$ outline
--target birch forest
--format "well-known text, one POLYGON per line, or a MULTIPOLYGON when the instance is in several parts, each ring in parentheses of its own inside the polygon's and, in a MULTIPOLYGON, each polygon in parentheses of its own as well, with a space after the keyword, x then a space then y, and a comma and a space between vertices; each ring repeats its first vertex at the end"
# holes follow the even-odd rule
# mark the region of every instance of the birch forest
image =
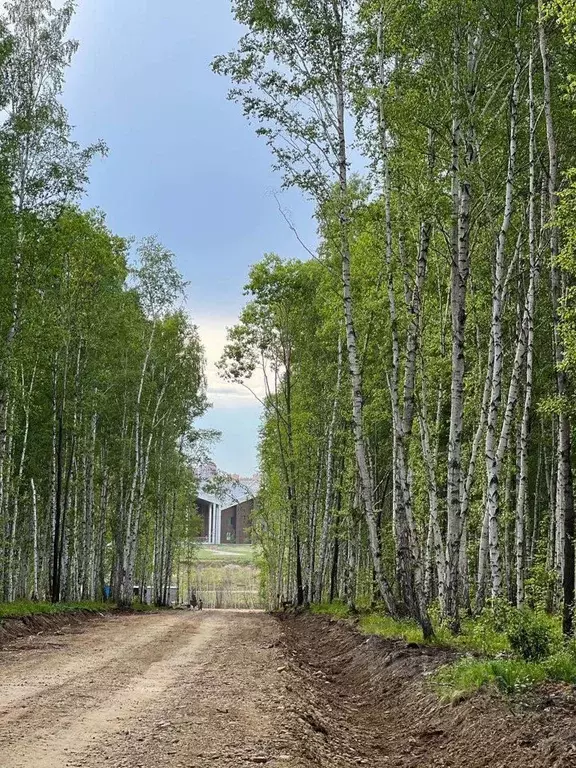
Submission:
MULTIPOLYGON (((576 3, 566 0, 234 0, 234 13, 246 30, 236 49, 215 59, 213 69, 231 82, 230 95, 268 146, 286 185, 298 187, 315 205, 319 244, 303 243, 286 210, 302 260, 269 254, 252 267, 246 289, 247 303, 229 338, 220 366, 223 376, 251 387, 263 378, 266 390, 260 448, 262 490, 255 530, 263 550, 268 603, 305 605, 341 599, 352 609, 377 605, 394 618, 411 617, 430 638, 438 618, 456 632, 462 619, 500 601, 558 614, 565 634, 572 634, 575 584, 574 533, 574 377, 576 370, 576 118, 574 114, 576 3)), ((22 380, 19 392, 26 393, 30 378, 22 380)))
POLYGON ((153 585, 153 601, 163 604, 181 543, 196 534, 195 491, 190 463, 199 435, 192 423, 206 408, 202 350, 197 331, 181 308, 185 285, 176 268, 173 255, 153 236, 136 243, 115 236, 107 227, 104 214, 79 208, 93 157, 106 152, 104 144, 85 147, 76 144, 61 97, 66 72, 78 45, 67 35, 75 4, 69 0, 55 5, 49 0, 6 0, 0 18, 0 326, 0 588, 4 602, 22 599, 61 601, 93 601, 111 595, 121 604, 131 604, 135 586, 153 585))

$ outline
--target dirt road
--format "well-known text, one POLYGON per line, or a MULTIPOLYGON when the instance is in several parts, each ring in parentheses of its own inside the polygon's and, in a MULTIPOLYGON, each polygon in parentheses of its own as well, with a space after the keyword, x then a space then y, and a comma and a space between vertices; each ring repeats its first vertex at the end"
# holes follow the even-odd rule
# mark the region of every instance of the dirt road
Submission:
POLYGON ((352 625, 312 616, 284 616, 282 621, 258 612, 225 611, 173 612, 148 615, 112 616, 94 620, 77 618, 75 623, 55 633, 34 634, 14 640, 0 649, 0 768, 247 768, 258 764, 273 768, 480 768, 576 768, 576 693, 569 686, 547 685, 528 701, 505 699, 490 693, 443 703, 427 680, 431 671, 456 656, 451 650, 363 636, 352 625))
POLYGON ((297 717, 283 671, 281 652, 277 647, 280 630, 273 618, 259 612, 207 611, 200 613, 181 612, 107 617, 77 628, 69 627, 54 635, 42 635, 20 640, 0 652, 0 768, 62 768, 74 766, 143 768, 265 765, 292 768, 313 765, 302 756, 293 721, 297 717))

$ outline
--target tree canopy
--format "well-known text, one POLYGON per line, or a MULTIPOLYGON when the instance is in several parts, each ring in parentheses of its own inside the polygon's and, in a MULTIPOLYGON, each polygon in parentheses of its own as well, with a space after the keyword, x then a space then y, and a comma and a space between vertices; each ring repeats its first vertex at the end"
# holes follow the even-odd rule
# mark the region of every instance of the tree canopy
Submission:
POLYGON ((287 184, 297 186, 316 203, 319 244, 314 260, 297 261, 268 256, 251 270, 248 304, 230 335, 222 364, 228 375, 247 378, 262 364, 275 372, 266 400, 260 447, 263 487, 257 530, 266 556, 266 584, 271 605, 293 599, 295 605, 343 597, 351 607, 381 603, 394 616, 410 615, 431 635, 433 611, 457 630, 463 612, 481 611, 487 599, 562 611, 565 633, 571 633, 574 602, 573 391, 574 353, 574 180, 573 49, 576 14, 574 2, 460 0, 398 3, 387 0, 234 0, 234 13, 246 30, 236 50, 215 59, 214 68, 233 82, 230 94, 269 145, 287 184))
POLYGON ((4 113, 0 129, 0 499, 0 584, 4 599, 95 600, 112 593, 119 602, 131 604, 135 590, 152 584, 156 603, 165 603, 181 545, 196 537, 194 451, 202 436, 193 421, 207 409, 203 349, 197 330, 180 307, 185 285, 175 266, 174 255, 153 236, 134 244, 110 232, 103 213, 78 208, 94 154, 106 151, 103 143, 84 148, 72 139, 68 117, 60 99, 66 73, 78 45, 67 37, 75 3, 52 4, 51 0, 11 0, 5 4, 0 19, 0 104, 4 113))

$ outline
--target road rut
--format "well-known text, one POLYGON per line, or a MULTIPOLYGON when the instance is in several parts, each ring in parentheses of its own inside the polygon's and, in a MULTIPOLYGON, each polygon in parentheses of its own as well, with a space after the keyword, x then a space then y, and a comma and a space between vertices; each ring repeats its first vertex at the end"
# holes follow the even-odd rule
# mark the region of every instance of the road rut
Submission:
POLYGON ((293 726, 296 713, 283 672, 281 653, 277 647, 280 631, 276 621, 262 612, 208 611, 197 613, 175 611, 149 615, 112 616, 52 635, 33 636, 0 651, 0 768, 64 768, 68 766, 151 768, 256 765, 301 767, 313 765, 302 754, 293 726))

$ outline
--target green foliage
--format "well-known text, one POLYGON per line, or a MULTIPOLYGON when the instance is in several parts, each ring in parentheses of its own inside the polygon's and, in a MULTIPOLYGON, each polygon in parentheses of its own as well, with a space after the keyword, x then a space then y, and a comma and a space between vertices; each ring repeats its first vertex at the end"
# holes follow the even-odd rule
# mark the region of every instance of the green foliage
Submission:
MULTIPOLYGON (((381 553, 390 590, 416 618, 438 597, 441 613, 456 621, 460 586, 465 593, 462 608, 472 608, 472 578, 456 578, 458 530, 466 531, 466 574, 481 574, 484 566, 483 518, 488 498, 491 573, 478 586, 476 612, 482 611, 491 576, 494 604, 476 620, 464 619, 462 633, 453 639, 438 615, 435 624, 438 641, 488 655, 514 651, 526 660, 543 659, 556 648, 557 630, 540 611, 560 607, 554 519, 556 501, 569 500, 562 459, 570 453, 559 438, 559 414, 575 419, 571 380, 576 369, 576 186, 570 167, 576 165, 573 116, 576 4, 570 0, 518 5, 511 3, 397 1, 317 3, 294 0, 232 0, 233 12, 245 30, 235 50, 214 60, 214 70, 232 80, 231 95, 266 140, 287 185, 297 185, 316 202, 320 237, 317 260, 304 263, 269 255, 251 269, 247 305, 230 334, 220 369, 226 377, 251 387, 260 369, 265 370, 265 389, 252 388, 265 407, 261 431, 262 507, 254 529, 262 546, 265 586, 271 604, 308 588, 312 602, 335 596, 351 605, 372 606, 381 553), (481 460, 482 442, 495 435, 499 447, 491 470, 481 460), (537 614, 515 613, 506 605, 516 589, 518 606, 527 603, 537 614), (341 365, 342 316, 346 316, 348 361, 341 365), (440 563, 449 552, 449 579, 440 563), (520 441, 509 434, 517 423, 520 441), (354 176, 355 163, 366 178, 354 176), (542 418, 537 431, 533 412, 542 418)), ((374 616, 363 619, 369 629, 391 637, 419 637, 417 627, 374 616)))
POLYGON ((310 606, 311 613, 315 615, 322 615, 340 619, 346 618, 350 615, 348 607, 346 604, 340 601, 332 601, 334 602, 316 603, 310 606))
MULTIPOLYGON (((510 651, 510 644, 506 634, 495 627, 493 615, 485 611, 481 616, 475 619, 468 619, 463 622, 460 633, 456 635, 452 634, 447 626, 439 622, 434 622, 434 639, 430 642, 434 645, 449 647, 466 652, 472 652, 490 656, 510 651)), ((384 637, 403 639, 409 642, 424 643, 422 631, 416 622, 407 620, 399 621, 386 616, 375 614, 368 614, 361 617, 360 624, 361 629, 368 634, 377 634, 384 637)))
POLYGON ((175 255, 161 244, 156 237, 150 236, 145 238, 139 243, 136 251, 137 257, 137 264, 132 270, 141 304, 146 316, 153 319, 157 319, 173 309, 177 301, 183 298, 186 284, 174 265, 175 255))
POLYGON ((576 655, 572 649, 564 649, 553 654, 542 662, 542 666, 545 670, 547 679, 556 682, 565 682, 573 685, 576 684, 576 655))
POLYGON ((510 651, 510 646, 506 634, 495 627, 493 618, 487 610, 476 619, 468 619, 463 622, 461 634, 452 637, 448 644, 465 651, 478 653, 484 656, 492 656, 510 651))
POLYGON ((500 659, 496 660, 480 660, 472 658, 464 658, 456 663, 443 667, 434 675, 433 682, 437 689, 444 697, 451 698, 457 697, 463 694, 471 694, 483 688, 493 687, 502 692, 509 694, 515 694, 523 692, 534 685, 543 682, 546 678, 546 671, 541 664, 517 660, 500 659))
POLYGON ((566 40, 569 44, 573 44, 576 39, 576 0, 550 0, 547 6, 547 16, 556 16, 562 27, 566 40))
POLYGON ((576 653, 571 644, 564 644, 560 619, 526 609, 517 610, 501 601, 477 619, 465 621, 462 634, 453 639, 452 645, 458 649, 480 653, 483 657, 505 656, 509 658, 466 658, 442 668, 433 678, 441 690, 448 691, 448 696, 457 696, 461 693, 469 694, 484 687, 494 687, 508 694, 516 694, 547 680, 570 683, 576 680, 576 653), (510 658, 514 654, 521 658, 510 658))
POLYGON ((550 601, 550 597, 554 592, 557 576, 554 572, 547 569, 545 563, 537 561, 534 565, 529 576, 526 580, 526 599, 527 603, 534 610, 541 613, 545 612, 549 605, 550 601))
POLYGON ((57 604, 44 602, 36 602, 24 600, 19 600, 9 603, 0 603, 0 619, 5 618, 17 618, 38 615, 54 615, 62 613, 85 611, 94 612, 104 612, 112 610, 116 607, 113 603, 97 601, 62 602, 57 604))
POLYGON ((430 613, 434 628, 436 640, 438 644, 469 652, 477 653, 486 656, 493 656, 510 651, 510 645, 506 634, 503 628, 511 607, 506 601, 497 601, 489 608, 485 608, 478 616, 462 618, 459 632, 455 635, 443 620, 438 604, 431 605, 430 613))
POLYGON ((203 351, 197 330, 178 306, 186 286, 174 265, 174 255, 155 238, 146 238, 135 247, 135 263, 129 268, 130 243, 109 231, 102 212, 82 212, 73 205, 86 184, 89 161, 104 146, 81 148, 73 140, 61 96, 65 75, 78 43, 66 39, 75 4, 69 0, 56 6, 49 0, 8 0, 0 21, 0 101, 6 114, 0 130, 0 350, 0 464, 3 481, 0 517, 0 596, 7 601, 31 596, 69 602, 99 597, 110 582, 118 599, 123 580, 125 603, 132 601, 133 583, 148 584, 155 571, 157 593, 171 577, 171 566, 179 547, 188 546, 196 534, 194 456, 203 436, 192 423, 207 407, 203 351))
POLYGON ((539 662, 513 659, 494 659, 490 660, 470 658, 464 658, 454 664, 442 667, 434 676, 433 681, 438 690, 444 697, 451 698, 457 697, 461 694, 471 694, 484 688, 494 688, 509 695, 521 694, 530 688, 546 681, 552 681, 574 685, 576 681, 576 656, 568 650, 562 650, 539 662))
MULTIPOLYGON (((560 623, 557 617, 552 617, 525 609, 519 611, 500 602, 495 608, 487 609, 478 617, 465 619, 458 634, 451 633, 448 627, 437 619, 433 620, 435 637, 430 644, 456 649, 463 652, 479 654, 485 658, 516 653, 525 660, 532 661, 542 660, 552 653, 560 653, 563 647, 560 623)), ((421 628, 416 622, 409 620, 396 620, 380 613, 366 611, 361 613, 359 625, 362 632, 420 644, 424 642, 421 628)), ((349 615, 347 605, 339 600, 331 603, 313 604, 310 608, 312 613, 344 618, 349 615)))
POLYGON ((539 661, 550 655, 553 641, 553 634, 551 625, 527 610, 517 611, 507 630, 507 636, 513 651, 518 654, 526 661, 539 661))
MULTIPOLYGON (((434 645, 447 647, 467 653, 480 654, 483 658, 466 656, 454 663, 442 667, 433 675, 433 684, 443 698, 450 700, 470 695, 482 689, 493 689, 508 695, 518 695, 547 680, 576 685, 576 645, 563 645, 559 620, 525 610, 506 609, 501 605, 484 612, 479 618, 464 621, 460 635, 452 635, 444 625, 435 626, 434 645), (523 658, 508 658, 514 651, 523 658), (503 621, 507 625, 502 629, 503 621)), ((363 633, 411 643, 423 644, 422 630, 414 621, 399 621, 378 614, 368 613, 360 616, 359 627, 363 633)), ((311 613, 345 619, 350 615, 346 603, 336 602, 311 605, 311 613)))
POLYGON ((55 3, 50 0, 34 0, 30 2, 8 0, 3 7, 0 53, 8 54, 2 64, 0 95, 6 118, 0 132, 0 153, 12 180, 17 210, 54 215, 63 204, 76 200, 86 186, 89 166, 94 156, 107 152, 103 141, 83 148, 73 139, 67 113, 60 99, 64 84, 65 73, 78 49, 78 42, 66 38, 75 8, 73 0, 55 3))

